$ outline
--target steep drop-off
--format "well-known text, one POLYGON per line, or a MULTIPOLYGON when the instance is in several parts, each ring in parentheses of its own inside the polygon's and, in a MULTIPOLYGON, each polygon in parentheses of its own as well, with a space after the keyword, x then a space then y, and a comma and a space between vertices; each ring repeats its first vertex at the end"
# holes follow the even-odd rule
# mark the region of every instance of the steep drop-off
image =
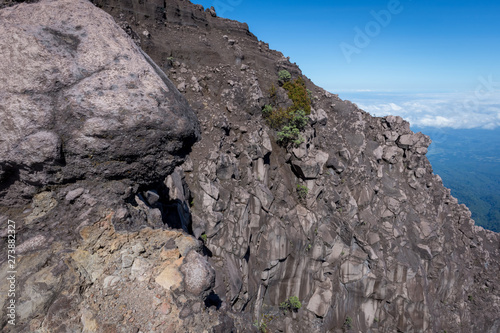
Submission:
POLYGON ((85 1, 53 0, 3 9, 0 13, 3 34, 0 41, 7 63, 2 70, 9 75, 1 89, 2 131, 10 134, 2 141, 1 218, 16 220, 19 228, 19 327, 31 332, 255 332, 260 328, 269 332, 497 332, 500 328, 499 235, 474 226, 468 209, 451 196, 425 157, 430 140, 424 134, 411 132, 407 123, 398 117, 375 118, 304 79, 312 97, 312 110, 299 147, 277 145, 277 133, 262 116, 263 106, 273 103, 284 108, 292 104, 277 78, 279 70, 288 70, 294 79, 303 75, 298 67, 250 33, 246 24, 219 18, 216 13, 185 1, 93 1, 99 7, 111 14, 131 39, 101 11, 85 1), (279 305, 295 295, 303 305, 297 312, 281 310, 279 305), (150 56, 143 56, 132 40, 150 56), (273 84, 276 88, 275 98, 269 93, 273 84), (38 79, 16 80, 15 76, 38 79))

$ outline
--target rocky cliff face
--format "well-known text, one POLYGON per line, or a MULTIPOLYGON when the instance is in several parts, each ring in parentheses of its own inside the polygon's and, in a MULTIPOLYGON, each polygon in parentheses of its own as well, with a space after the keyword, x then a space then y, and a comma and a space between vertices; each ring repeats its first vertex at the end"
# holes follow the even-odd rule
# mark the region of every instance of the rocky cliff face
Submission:
MULTIPOLYGON (((430 139, 410 131, 408 123, 397 117, 376 118, 305 80, 312 97, 312 110, 299 147, 277 145, 277 133, 262 119, 262 108, 271 102, 269 89, 275 85, 277 103, 285 108, 292 103, 278 83, 278 71, 286 69, 296 78, 303 75, 298 67, 250 33, 246 24, 219 18, 216 13, 185 1, 141 1, 97 0, 94 4, 111 14, 116 21, 86 1, 53 0, 3 9, 0 13, 2 57, 9 61, 0 65, 5 76, 1 88, 2 132, 1 189, 1 219, 18 221, 18 327, 27 332, 248 332, 257 331, 278 332, 496 332, 500 330, 499 235, 475 226, 466 207, 458 204, 433 171, 425 155, 430 139), (296 311, 283 311, 279 305, 295 295, 303 305, 296 311)), ((7 271, 7 262, 2 263, 2 280, 7 271)), ((2 316, 2 327, 10 328, 2 316)))

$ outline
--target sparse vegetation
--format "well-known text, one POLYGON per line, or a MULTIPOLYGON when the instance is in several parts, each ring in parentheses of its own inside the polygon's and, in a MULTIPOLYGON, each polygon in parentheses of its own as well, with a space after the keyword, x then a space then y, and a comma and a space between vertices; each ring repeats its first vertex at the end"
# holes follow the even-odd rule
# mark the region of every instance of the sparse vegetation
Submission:
POLYGON ((351 329, 352 327, 352 321, 353 321, 351 317, 347 316, 344 322, 344 327, 347 329, 351 329))
POLYGON ((204 233, 200 236, 204 243, 208 242, 207 241, 207 235, 204 233))
POLYGON ((283 126, 277 134, 278 138, 278 143, 285 145, 289 143, 293 143, 296 147, 297 146, 304 142, 304 138, 300 135, 300 131, 303 130, 307 123, 308 119, 305 114, 304 110, 299 110, 291 114, 291 119, 288 120, 288 124, 283 126))
POLYGON ((299 310, 302 306, 302 305, 298 297, 296 296, 291 296, 285 301, 281 303, 280 304, 280 309, 284 311, 285 314, 288 311, 293 311, 295 312, 299 310))
POLYGON ((266 118, 270 117, 273 111, 273 107, 272 106, 268 104, 269 105, 265 105, 262 111, 262 114, 264 118, 266 118))
POLYGON ((290 122, 292 126, 293 126, 301 131, 304 129, 308 122, 308 119, 306 115, 304 110, 297 110, 297 111, 293 113, 292 117, 290 122))
POLYGON ((267 325, 264 320, 261 320, 260 323, 257 321, 255 321, 253 325, 259 330, 259 332, 263 333, 267 333, 267 325))
POLYGON ((283 69, 284 70, 280 70, 278 74, 278 77, 280 81, 287 82, 291 79, 291 75, 288 71, 283 69))
POLYGON ((304 80, 300 77, 290 82, 291 76, 287 70, 283 70, 278 73, 278 77, 281 82, 285 81, 283 88, 288 91, 288 96, 294 104, 286 109, 277 105, 277 90, 274 84, 270 87, 269 94, 271 103, 264 106, 262 110, 262 115, 268 121, 269 126, 277 130, 277 142, 284 146, 291 144, 297 146, 306 140, 300 134, 304 129, 308 122, 308 115, 311 110, 311 100, 307 91, 304 80))
POLYGON ((311 100, 308 93, 307 89, 305 85, 305 81, 300 76, 298 78, 292 81, 286 82, 283 87, 288 93, 288 97, 292 100, 293 104, 289 109, 289 112, 294 112, 298 110, 304 110, 306 115, 310 114, 311 110, 311 100))
POLYGON ((309 189, 308 190, 307 186, 301 184, 297 184, 296 189, 297 187, 297 192, 300 199, 305 199, 307 196, 309 189))
POLYGON ((293 126, 283 126, 282 130, 277 133, 278 140, 277 140, 279 144, 285 145, 289 143, 293 143, 296 146, 300 145, 303 141, 304 143, 304 139, 300 134, 300 130, 293 126))
POLYGON ((286 109, 280 108, 273 108, 270 115, 267 118, 268 123, 272 128, 276 129, 280 129, 290 121, 291 117, 291 116, 286 109))
POLYGON ((273 83, 271 87, 269 90, 269 94, 271 101, 275 101, 277 94, 277 90, 275 85, 273 83))
POLYGON ((313 92, 311 90, 307 89, 306 89, 308 96, 311 101, 313 100, 313 92))

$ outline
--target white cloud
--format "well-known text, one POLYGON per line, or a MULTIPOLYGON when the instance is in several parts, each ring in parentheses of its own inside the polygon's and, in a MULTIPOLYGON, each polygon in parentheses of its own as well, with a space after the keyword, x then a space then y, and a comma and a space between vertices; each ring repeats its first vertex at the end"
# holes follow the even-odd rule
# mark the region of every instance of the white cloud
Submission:
POLYGON ((494 129, 500 127, 500 92, 496 91, 480 98, 476 97, 474 93, 442 93, 420 94, 373 93, 359 94, 353 98, 348 95, 347 99, 351 99, 361 108, 375 116, 398 115, 409 121, 412 125, 421 126, 440 127, 463 128, 477 128, 494 129))
POLYGON ((389 106, 393 109, 391 110, 397 111, 401 111, 402 109, 401 107, 393 103, 389 103, 389 106))

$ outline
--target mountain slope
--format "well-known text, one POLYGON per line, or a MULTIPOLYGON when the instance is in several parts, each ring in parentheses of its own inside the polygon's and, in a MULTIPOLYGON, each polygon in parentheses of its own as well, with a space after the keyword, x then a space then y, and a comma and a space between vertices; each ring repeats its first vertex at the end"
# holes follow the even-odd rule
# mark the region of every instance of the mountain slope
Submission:
MULTIPOLYGON (((172 111, 178 118, 166 116, 158 121, 167 128, 183 123, 193 134, 166 135, 166 140, 145 139, 168 148, 170 140, 185 142, 170 150, 177 157, 165 167, 157 164, 162 158, 144 156, 144 169, 137 176, 119 173, 108 179, 105 171, 36 187, 37 196, 26 194, 32 205, 2 206, 3 217, 20 221, 22 242, 34 242, 52 222, 75 230, 65 241, 54 241, 37 248, 40 253, 26 252, 22 268, 31 267, 29 286, 41 282, 66 288, 51 294, 42 289, 28 288, 21 293, 20 304, 38 304, 22 313, 23 324, 32 331, 86 331, 251 332, 256 330, 275 332, 443 332, 496 332, 500 326, 498 281, 499 235, 474 226, 466 207, 458 204, 434 173, 425 155, 430 141, 424 134, 411 132, 408 124, 398 117, 375 118, 304 79, 312 97, 308 123, 301 132, 304 141, 298 145, 278 145, 279 134, 261 115, 265 104, 284 109, 294 104, 277 73, 287 69, 293 79, 303 76, 299 68, 251 34, 245 24, 216 17, 216 13, 182 0, 156 1, 93 1, 111 15, 151 58, 148 68, 164 81, 173 99, 165 101, 156 95, 157 107, 172 111), (197 126, 187 127, 191 111, 183 106, 184 97, 199 119, 201 139, 193 145, 197 126), (302 305, 298 308, 285 303, 296 296, 302 305), (61 308, 71 313, 71 319, 62 315, 61 308), (42 252, 53 259, 40 259, 42 252), (86 213, 85 207, 97 207, 86 213), (106 198, 100 204, 95 198, 106 198)), ((79 2, 81 14, 100 19, 90 20, 85 28, 100 27, 117 35, 116 26, 102 26, 103 16, 79 2)), ((15 15, 16 11, 59 1, 43 1, 2 10, 1 15, 15 15)), ((5 186, 6 199, 18 189, 14 186, 5 186)), ((164 132, 145 121, 145 130, 164 132)), ((151 96, 141 86, 136 96, 151 96)), ((150 104, 133 110, 149 113, 150 104)), ((127 139, 125 133, 116 132, 118 141, 127 139)), ((117 101, 108 98, 109 112, 117 101)), ((113 156, 112 152, 100 153, 101 158, 113 156)), ((110 75, 106 79, 121 82, 120 78, 110 75)), ((58 22, 59 12, 49 22, 58 22)), ((68 147, 60 147, 64 157, 68 147)), ((131 153, 142 149, 130 147, 131 153)))
POLYGON ((319 332, 342 328, 348 317, 352 319, 352 326, 362 331, 376 330, 429 331, 487 331, 498 316, 485 314, 482 302, 496 304, 473 277, 493 275, 491 263, 498 248, 497 235, 472 226, 468 210, 458 204, 433 173, 424 155, 429 141, 425 136, 411 133, 407 124, 394 117, 383 119, 374 118, 306 81, 314 96, 311 127, 305 131, 306 140, 299 149, 284 149, 275 144, 276 132, 267 127, 260 114, 263 106, 269 103, 269 90, 273 84, 278 86, 277 72, 286 68, 294 78, 303 74, 281 54, 271 50, 249 33, 246 25, 215 17, 212 12, 185 2, 167 1, 165 5, 152 3, 127 8, 126 2, 101 1, 99 5, 116 17, 124 19, 140 38, 141 45, 175 82, 195 109, 203 127, 203 140, 192 149, 193 172, 185 179, 194 193, 193 228, 197 236, 203 232, 208 236, 207 245, 220 279, 217 292, 235 310, 251 311, 256 319, 291 296, 298 296, 308 310, 300 313, 300 319, 286 325, 287 329, 319 327, 319 332), (304 203, 296 194, 296 184, 303 184, 310 190, 304 203), (154 8, 156 15, 154 20, 141 16, 154 8), (470 301, 469 295, 481 295, 474 302, 470 301), (479 239, 485 242, 481 251, 479 239))

